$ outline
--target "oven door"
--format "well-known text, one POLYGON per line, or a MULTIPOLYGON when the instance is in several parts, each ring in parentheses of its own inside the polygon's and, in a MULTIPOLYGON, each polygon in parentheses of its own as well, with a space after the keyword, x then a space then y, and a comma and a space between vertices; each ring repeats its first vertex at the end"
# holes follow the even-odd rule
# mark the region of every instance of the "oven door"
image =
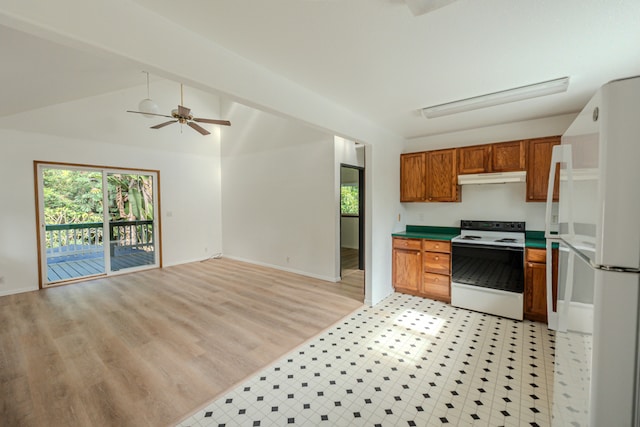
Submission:
POLYGON ((452 282, 460 284, 516 293, 523 293, 524 287, 524 248, 507 246, 495 246, 475 244, 457 243, 453 242, 452 247, 452 282))

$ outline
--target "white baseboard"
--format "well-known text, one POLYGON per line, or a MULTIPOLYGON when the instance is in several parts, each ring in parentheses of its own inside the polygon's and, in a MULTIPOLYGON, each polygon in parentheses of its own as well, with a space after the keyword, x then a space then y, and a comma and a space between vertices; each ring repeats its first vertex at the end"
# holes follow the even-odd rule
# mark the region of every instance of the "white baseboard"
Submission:
POLYGON ((296 274, 302 275, 308 277, 331 282, 338 282, 342 279, 339 277, 334 277, 319 275, 299 270, 284 267, 277 265, 270 264, 257 261, 234 256, 224 255, 224 257, 230 259, 238 261, 270 268, 296 274))
POLYGON ((5 296, 22 293, 34 291, 38 290, 37 286, 36 288, 22 288, 0 291, 0 297, 5 296))

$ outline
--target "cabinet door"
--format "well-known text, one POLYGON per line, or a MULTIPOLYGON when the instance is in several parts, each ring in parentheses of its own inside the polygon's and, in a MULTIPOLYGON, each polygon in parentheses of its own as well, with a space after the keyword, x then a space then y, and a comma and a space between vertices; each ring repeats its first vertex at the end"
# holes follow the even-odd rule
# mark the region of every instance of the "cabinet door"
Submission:
POLYGON ((478 146, 464 147, 458 149, 458 174, 472 174, 489 172, 491 149, 491 145, 482 145, 478 146))
POLYGON ((425 201, 425 152, 420 153, 402 154, 400 158, 401 162, 400 169, 401 169, 400 190, 400 201, 404 202, 425 201))
POLYGON ((424 284, 423 295, 433 299, 435 299, 449 303, 450 301, 450 276, 430 273, 424 273, 424 284))
POLYGON ((527 262, 525 266, 524 312, 525 318, 536 321, 547 322, 546 293, 546 264, 541 263, 527 262))
POLYGON ((457 149, 440 150, 427 152, 426 164, 427 180, 427 200, 430 201, 452 202, 459 201, 459 194, 457 182, 457 149))
MULTIPOLYGON (((535 201, 546 202, 549 173, 553 146, 560 144, 560 136, 554 137, 529 140, 528 155, 527 190, 527 201, 533 202, 535 201)), ((559 187, 559 168, 556 168, 556 175, 553 198, 557 202, 559 187)))
POLYGON ((511 141, 513 142, 508 142, 492 144, 492 162, 491 166, 492 172, 524 171, 526 167, 526 141, 511 141))
POLYGON ((448 253, 451 253, 451 244, 449 241, 431 240, 426 239, 422 241, 422 247, 423 251, 448 253))
POLYGON ((425 272, 448 275, 450 274, 450 255, 445 253, 433 252, 423 252, 423 256, 424 268, 425 272))
POLYGON ((418 293, 421 289, 421 275, 422 271, 421 267, 421 252, 416 250, 393 249, 393 262, 392 266, 393 272, 393 284, 396 289, 400 291, 406 290, 412 293, 418 293))

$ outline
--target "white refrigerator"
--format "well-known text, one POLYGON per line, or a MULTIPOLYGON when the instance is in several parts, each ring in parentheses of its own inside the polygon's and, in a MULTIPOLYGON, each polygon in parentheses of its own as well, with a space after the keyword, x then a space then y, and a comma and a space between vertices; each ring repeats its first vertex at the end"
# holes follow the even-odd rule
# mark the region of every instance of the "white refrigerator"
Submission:
POLYGON ((557 304, 553 298, 551 261, 547 267, 547 299, 549 327, 556 330, 555 361, 552 418, 554 426, 639 426, 640 370, 638 352, 640 329, 639 323, 640 297, 640 76, 610 82, 601 87, 563 135, 561 143, 553 151, 546 211, 547 260, 552 260, 551 251, 558 250, 557 304), (558 202, 552 200, 556 166, 560 168, 560 189, 558 202))

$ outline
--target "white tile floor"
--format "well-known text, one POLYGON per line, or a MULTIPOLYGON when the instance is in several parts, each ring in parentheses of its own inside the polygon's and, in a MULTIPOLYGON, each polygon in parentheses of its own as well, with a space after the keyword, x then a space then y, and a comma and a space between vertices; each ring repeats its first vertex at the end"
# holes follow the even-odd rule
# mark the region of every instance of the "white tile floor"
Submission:
POLYGON ((273 364, 184 421, 178 426, 318 426, 550 426, 550 402, 553 384, 554 335, 543 323, 516 321, 456 308, 444 303, 402 294, 395 294, 372 308, 363 308, 273 364))

